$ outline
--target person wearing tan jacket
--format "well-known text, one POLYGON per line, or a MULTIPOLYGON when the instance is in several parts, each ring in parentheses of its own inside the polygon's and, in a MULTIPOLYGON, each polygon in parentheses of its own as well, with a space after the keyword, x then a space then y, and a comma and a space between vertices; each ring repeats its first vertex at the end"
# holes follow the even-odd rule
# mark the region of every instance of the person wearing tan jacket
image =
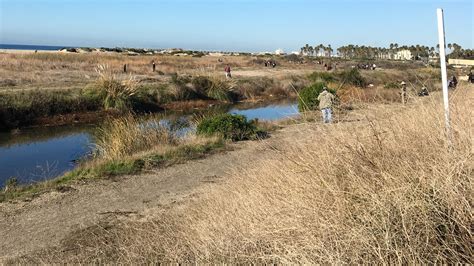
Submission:
POLYGON ((335 97, 332 93, 328 92, 327 88, 325 86, 322 91, 317 98, 319 102, 319 109, 321 110, 323 118, 323 122, 326 123, 331 123, 332 121, 332 108, 335 97))

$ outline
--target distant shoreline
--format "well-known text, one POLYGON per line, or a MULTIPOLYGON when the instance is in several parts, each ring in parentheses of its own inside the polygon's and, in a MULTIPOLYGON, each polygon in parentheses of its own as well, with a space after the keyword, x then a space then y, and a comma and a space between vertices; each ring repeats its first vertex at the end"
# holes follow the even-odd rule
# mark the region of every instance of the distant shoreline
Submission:
POLYGON ((41 51, 58 51, 64 48, 71 48, 68 46, 61 46, 41 45, 33 45, 13 44, 0 44, 0 50, 15 50, 36 51, 34 50, 41 51))
POLYGON ((14 49, 0 49, 0 53, 20 54, 26 54, 38 52, 45 53, 58 53, 61 51, 57 50, 32 50, 14 49))

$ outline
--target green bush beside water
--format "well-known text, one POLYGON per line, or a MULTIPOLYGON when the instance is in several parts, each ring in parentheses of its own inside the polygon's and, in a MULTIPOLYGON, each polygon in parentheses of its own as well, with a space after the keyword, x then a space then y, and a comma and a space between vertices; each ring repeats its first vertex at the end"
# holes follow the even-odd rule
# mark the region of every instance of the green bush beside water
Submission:
POLYGON ((197 126, 197 134, 211 136, 209 135, 221 134, 225 139, 229 139, 233 141, 247 140, 252 139, 256 139, 264 136, 266 133, 259 129, 258 128, 255 120, 248 121, 246 117, 242 115, 224 114, 220 114, 215 116, 214 116, 203 119, 197 126))

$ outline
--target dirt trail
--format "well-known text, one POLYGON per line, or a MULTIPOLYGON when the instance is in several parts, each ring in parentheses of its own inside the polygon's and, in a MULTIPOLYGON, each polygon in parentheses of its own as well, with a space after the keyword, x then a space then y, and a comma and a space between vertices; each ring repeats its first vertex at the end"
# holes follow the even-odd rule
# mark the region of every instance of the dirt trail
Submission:
POLYGON ((298 69, 276 68, 275 69, 269 68, 263 68, 261 69, 245 69, 232 71, 232 75, 235 77, 273 77, 277 76, 278 77, 296 75, 303 75, 312 73, 315 70, 311 69, 298 69))
MULTIPOLYGON (((121 177, 115 180, 103 180, 90 182, 86 184, 75 184, 71 190, 64 192, 52 192, 41 196, 30 202, 0 203, 0 260, 13 257, 60 244, 61 240, 74 231, 94 225, 111 216, 116 218, 122 215, 131 215, 143 213, 151 209, 172 207, 196 196, 203 187, 215 185, 226 178, 231 168, 244 168, 250 162, 257 162, 271 156, 274 149, 281 149, 281 143, 288 141, 314 141, 316 137, 307 133, 310 128, 325 126, 318 123, 307 123, 305 124, 289 125, 273 134, 271 138, 257 142, 247 142, 232 144, 234 150, 226 153, 216 154, 200 160, 190 161, 186 163, 152 171, 142 175, 121 177)), ((376 107, 369 107, 359 111, 352 112, 350 117, 345 117, 347 123, 361 123, 357 118, 363 118, 376 107)), ((387 110, 400 107, 396 105, 382 107, 387 110)))

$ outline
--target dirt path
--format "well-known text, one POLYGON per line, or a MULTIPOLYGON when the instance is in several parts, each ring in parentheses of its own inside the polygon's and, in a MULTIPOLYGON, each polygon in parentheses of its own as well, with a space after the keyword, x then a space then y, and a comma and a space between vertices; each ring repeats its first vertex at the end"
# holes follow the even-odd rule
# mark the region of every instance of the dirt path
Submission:
POLYGON ((232 73, 235 78, 244 77, 275 77, 275 76, 279 77, 283 76, 300 75, 310 74, 310 73, 314 72, 314 69, 297 69, 277 68, 263 68, 259 69, 248 69, 236 70, 232 72, 232 73))

